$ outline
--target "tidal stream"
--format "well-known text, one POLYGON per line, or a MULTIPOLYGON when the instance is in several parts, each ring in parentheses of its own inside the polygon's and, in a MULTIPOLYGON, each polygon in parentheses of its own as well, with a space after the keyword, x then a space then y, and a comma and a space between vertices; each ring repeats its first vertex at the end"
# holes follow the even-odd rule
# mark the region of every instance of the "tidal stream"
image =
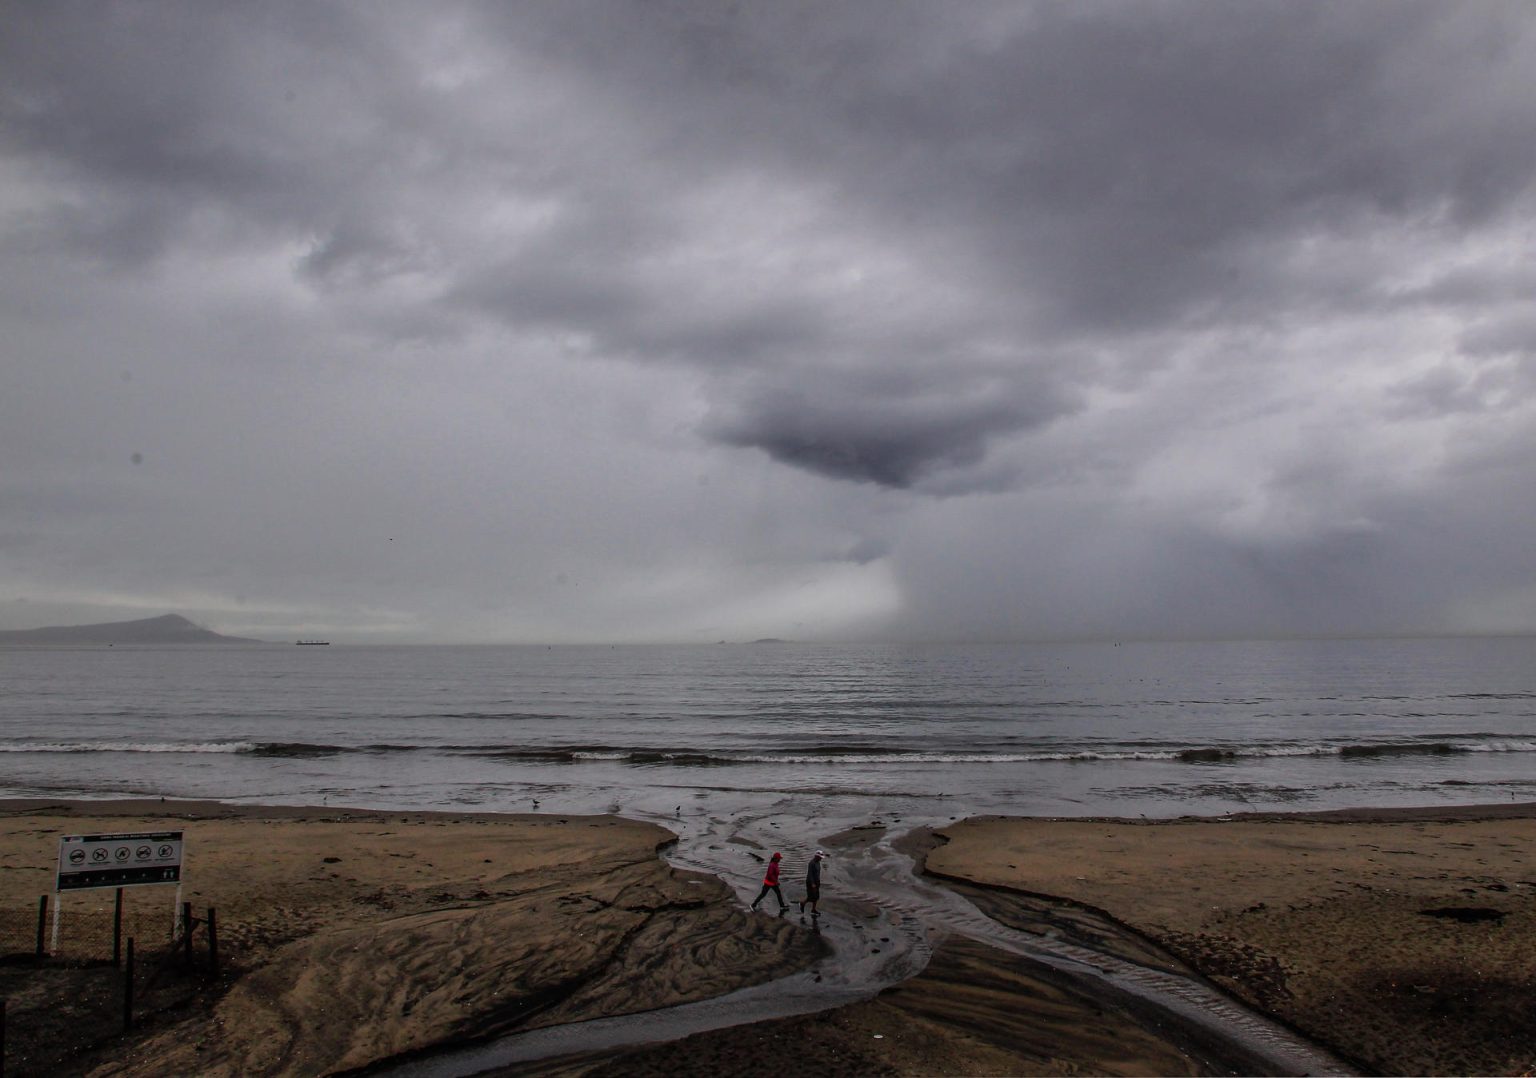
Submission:
MULTIPOLYGON (((987 916, 957 892, 916 874, 913 859, 898 848, 902 837, 921 827, 941 827, 954 817, 932 815, 935 803, 914 798, 907 811, 891 813, 891 800, 842 796, 765 799, 754 808, 721 811, 708 791, 693 794, 692 805, 628 807, 623 814, 661 824, 680 836, 666 856, 677 867, 717 875, 732 885, 744 905, 757 895, 763 863, 774 849, 783 851, 787 917, 802 918, 796 907, 805 861, 817 847, 827 850, 821 917, 804 916, 806 927, 815 930, 831 948, 828 956, 805 971, 713 999, 640 1013, 537 1029, 404 1062, 382 1072, 402 1078, 454 1078, 498 1071, 539 1060, 674 1040, 699 1032, 831 1009, 869 998, 924 969, 937 944, 950 935, 962 936, 1080 978, 1092 978, 1109 994, 1127 998, 1232 1049, 1272 1074, 1353 1074, 1343 1062, 1207 984, 1057 938, 1012 929, 987 916)), ((764 902, 768 916, 777 914, 771 894, 764 902)))

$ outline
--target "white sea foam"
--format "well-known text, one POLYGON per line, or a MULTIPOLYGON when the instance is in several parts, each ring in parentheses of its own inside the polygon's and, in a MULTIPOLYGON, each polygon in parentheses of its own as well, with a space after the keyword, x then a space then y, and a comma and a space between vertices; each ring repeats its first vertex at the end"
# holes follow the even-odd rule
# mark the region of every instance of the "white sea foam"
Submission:
POLYGON ((168 753, 191 754, 226 754, 253 751, 256 747, 255 743, 247 741, 197 742, 148 742, 81 741, 77 742, 0 742, 0 753, 168 753))

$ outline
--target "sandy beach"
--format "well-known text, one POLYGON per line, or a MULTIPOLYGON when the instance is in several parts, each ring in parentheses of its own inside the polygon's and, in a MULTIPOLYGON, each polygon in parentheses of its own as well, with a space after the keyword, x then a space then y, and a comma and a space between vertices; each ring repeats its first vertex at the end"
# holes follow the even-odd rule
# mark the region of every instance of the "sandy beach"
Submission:
MULTIPOLYGON (((217 909, 225 971, 191 997, 166 994, 132 1034, 117 1033, 103 1011, 86 1014, 90 1034, 66 1043, 60 1029, 27 1039, 36 1011, 59 1010, 59 984, 22 965, 0 969, 9 1003, 10 1073, 318 1074, 345 1071, 438 1044, 702 999, 810 966, 822 944, 793 921, 744 913, 722 881, 669 868, 656 852, 671 837, 663 828, 613 817, 461 815, 249 808, 203 803, 11 803, 0 810, 0 906, 25 918, 51 884, 59 835, 174 828, 187 832, 186 900, 217 909)), ((983 818, 960 821, 914 842, 929 870, 1004 924, 1067 936, 1215 982, 1371 1073, 1521 1073, 1536 1065, 1536 805, 1467 809, 1140 821, 983 818)), ((738 1074, 770 1062, 807 1074, 1202 1074, 1250 1072, 1240 1057, 1188 1037, 1114 998, 979 943, 954 937, 942 942, 925 972, 865 1002, 818 1014, 708 1032, 668 1044, 519 1067, 518 1073, 630 1075, 738 1074)), ((168 889, 142 888, 131 899, 167 912, 168 889)), ((98 1005, 81 993, 76 1016, 98 1005)), ((847 903, 840 916, 871 915, 847 903)))
MULTIPOLYGON (((312 1075, 352 1069, 429 1045, 705 998, 802 968, 821 954, 819 941, 793 924, 742 912, 721 881, 668 868, 656 850, 672 836, 660 828, 615 817, 452 815, 311 809, 233 808, 214 803, 12 803, 0 809, 0 907, 34 917, 38 894, 51 890, 59 835, 182 829, 187 843, 184 896, 199 911, 216 907, 225 975, 199 1002, 147 1015, 133 1035, 119 1035, 112 1010, 51 1030, 55 1044, 33 1048, 25 1035, 35 1012, 88 1003, 22 966, 3 969, 9 1005, 8 1073, 312 1075)), ((169 914, 173 887, 130 890, 132 902, 169 914)), ((112 903, 110 890, 64 895, 65 908, 112 903)))

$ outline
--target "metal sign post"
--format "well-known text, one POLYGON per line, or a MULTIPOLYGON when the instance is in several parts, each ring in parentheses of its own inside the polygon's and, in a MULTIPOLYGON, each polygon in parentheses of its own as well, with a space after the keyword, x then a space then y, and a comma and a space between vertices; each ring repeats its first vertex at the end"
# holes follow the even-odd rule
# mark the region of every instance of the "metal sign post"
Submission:
POLYGON ((64 836, 60 839, 53 928, 52 951, 58 948, 60 895, 64 891, 107 887, 114 888, 177 883, 179 896, 184 846, 184 831, 163 832, 64 836))

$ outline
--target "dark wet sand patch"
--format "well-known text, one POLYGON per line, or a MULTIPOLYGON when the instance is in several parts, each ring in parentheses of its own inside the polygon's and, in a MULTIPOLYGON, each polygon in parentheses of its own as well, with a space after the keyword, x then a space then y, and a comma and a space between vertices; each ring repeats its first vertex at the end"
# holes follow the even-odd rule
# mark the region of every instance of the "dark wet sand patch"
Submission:
POLYGON ((597 1057, 551 1061, 536 1069, 520 1068, 517 1073, 577 1078, 671 1078, 781 1072, 807 1078, 845 1076, 1004 1075, 1188 1075, 1257 1073, 1254 1062, 1181 1030, 1156 1027, 1156 1019, 1135 1012, 1126 1000, 1109 997, 1096 986, 968 939, 954 938, 940 946, 925 972, 885 991, 877 999, 818 1014, 698 1034, 676 1042, 597 1057))

